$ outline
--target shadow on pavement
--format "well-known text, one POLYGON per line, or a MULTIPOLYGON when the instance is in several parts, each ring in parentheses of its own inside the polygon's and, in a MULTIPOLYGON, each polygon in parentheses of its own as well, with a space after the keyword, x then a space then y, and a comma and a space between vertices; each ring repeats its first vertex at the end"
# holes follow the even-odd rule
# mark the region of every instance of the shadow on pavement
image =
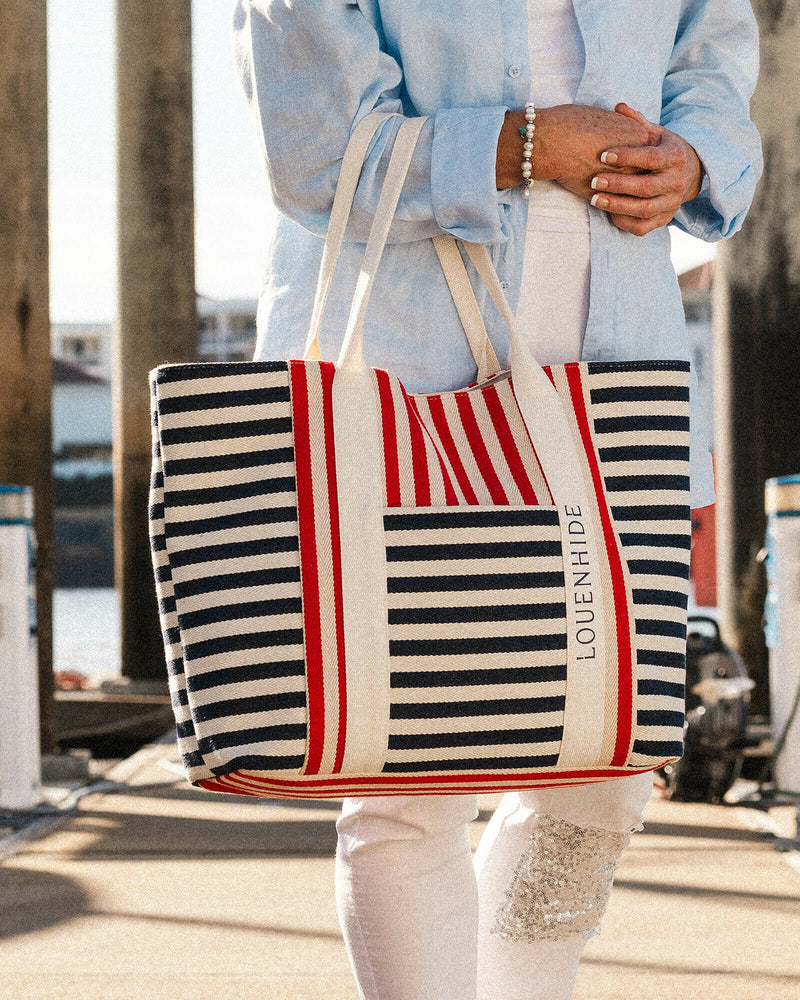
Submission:
POLYGON ((772 835, 769 831, 754 830, 742 827, 728 827, 704 826, 695 824, 671 823, 644 820, 644 833, 656 836, 670 836, 695 839, 707 839, 761 842, 768 842, 772 835))
POLYGON ((145 795, 149 797, 179 801, 194 801, 203 803, 224 802, 234 803, 239 805, 280 807, 301 810, 323 810, 338 813, 341 808, 341 800, 284 799, 272 798, 260 798, 207 791, 194 788, 187 783, 177 785, 158 782, 122 787, 114 793, 121 796, 130 795, 145 795))
POLYGON ((660 960, 651 963, 647 962, 627 961, 611 958, 603 958, 588 954, 581 959, 581 965, 598 966, 663 975, 692 975, 703 976, 737 977, 749 980, 763 980, 777 984, 800 984, 800 977, 784 973, 759 970, 744 967, 739 969, 733 968, 714 968, 709 965, 696 966, 665 963, 660 960))
POLYGON ((0 865, 0 940, 50 927, 84 914, 88 911, 88 897, 73 880, 55 873, 8 868, 0 865))
MULTIPOLYGON (((115 858, 130 860, 142 859, 209 858, 245 860, 264 857, 333 858, 336 848, 336 832, 333 820, 322 819, 289 821, 268 820, 266 812, 263 819, 249 820, 237 817, 214 819, 191 816, 171 816, 120 809, 120 796, 114 796, 118 807, 114 810, 92 809, 86 801, 71 819, 68 830, 58 842, 57 855, 64 859, 115 858)), ((52 847, 35 843, 26 848, 26 854, 49 853, 52 847)))
POLYGON ((751 909, 756 905, 762 910, 796 916, 800 900, 798 896, 736 890, 723 888, 716 886, 698 886, 651 882, 624 878, 614 880, 614 888, 625 889, 661 895, 675 895, 707 899, 725 906, 736 905, 751 909))
POLYGON ((283 926, 257 922, 205 918, 179 913, 158 914, 138 912, 134 910, 112 910, 92 907, 86 894, 70 878, 50 872, 0 868, 0 898, 4 902, 0 911, 0 942, 18 936, 38 932, 79 917, 94 917, 106 920, 120 920, 179 926, 274 934, 284 937, 341 941, 341 934, 337 931, 283 926))
MULTIPOLYGON (((705 839, 762 843, 768 843, 773 834, 768 831, 754 830, 741 827, 730 827, 702 826, 694 824, 670 823, 645 819, 643 833, 655 836, 676 837, 696 839, 705 839)), ((493 814, 491 810, 484 810, 479 813, 478 822, 488 822, 493 814)))
POLYGON ((228 931, 233 930, 263 934, 272 934, 294 938, 342 941, 341 932, 232 920, 216 920, 180 914, 159 914, 101 909, 93 909, 86 912, 105 920, 114 919, 141 921, 156 924, 178 925, 182 927, 209 928, 228 931))

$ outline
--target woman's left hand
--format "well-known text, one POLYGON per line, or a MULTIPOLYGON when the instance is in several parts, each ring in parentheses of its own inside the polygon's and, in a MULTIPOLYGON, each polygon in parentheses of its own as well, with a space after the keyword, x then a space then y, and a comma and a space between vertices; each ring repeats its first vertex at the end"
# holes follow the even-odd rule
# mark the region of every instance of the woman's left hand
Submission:
POLYGON ((609 213, 612 222, 620 229, 641 236, 669 223, 682 204, 698 196, 702 184, 703 168, 693 147, 677 134, 649 121, 626 104, 620 102, 614 110, 643 124, 649 131, 651 144, 647 146, 614 148, 606 151, 605 160, 609 166, 634 168, 640 172, 634 174, 614 173, 598 173, 591 183, 596 192, 591 204, 609 213))

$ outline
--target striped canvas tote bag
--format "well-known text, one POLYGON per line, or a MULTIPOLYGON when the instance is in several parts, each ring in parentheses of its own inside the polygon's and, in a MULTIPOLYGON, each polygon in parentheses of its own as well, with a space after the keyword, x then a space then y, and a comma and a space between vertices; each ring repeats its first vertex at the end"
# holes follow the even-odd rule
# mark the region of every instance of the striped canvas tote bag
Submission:
POLYGON ((328 232, 306 355, 293 361, 164 365, 151 373, 154 455, 150 514, 153 561, 179 745, 188 780, 204 789, 257 796, 335 798, 352 795, 494 791, 601 781, 659 767, 682 756, 686 625, 690 544, 689 469, 689 364, 683 361, 591 362, 540 367, 525 346, 484 247, 462 245, 511 329, 510 363, 502 370, 489 342, 461 252, 448 236, 434 240, 478 367, 477 383, 456 391, 412 395, 392 373, 364 366, 363 329, 370 291, 423 119, 406 119, 398 132, 337 364, 320 359, 317 335, 366 149, 384 115, 371 115, 355 129, 344 160, 328 232))

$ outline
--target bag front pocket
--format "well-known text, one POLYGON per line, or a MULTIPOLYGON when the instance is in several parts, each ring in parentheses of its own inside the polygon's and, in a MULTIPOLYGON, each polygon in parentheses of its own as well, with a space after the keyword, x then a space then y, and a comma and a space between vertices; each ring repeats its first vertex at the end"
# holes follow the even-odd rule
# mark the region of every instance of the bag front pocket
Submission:
POLYGON ((438 768, 477 770, 555 766, 561 738, 567 674, 564 573, 558 516, 555 508, 496 507, 479 509, 459 508, 386 509, 384 516, 386 545, 390 668, 390 716, 388 753, 384 772, 420 771, 438 768))

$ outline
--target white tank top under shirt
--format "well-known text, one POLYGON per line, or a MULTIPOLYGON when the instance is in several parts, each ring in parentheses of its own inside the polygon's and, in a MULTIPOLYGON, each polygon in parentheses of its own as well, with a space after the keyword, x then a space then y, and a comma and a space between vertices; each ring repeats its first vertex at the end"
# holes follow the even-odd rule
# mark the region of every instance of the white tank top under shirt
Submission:
MULTIPOLYGON (((517 317, 521 334, 530 345, 538 362, 543 364, 580 360, 589 302, 590 246, 588 202, 550 181, 534 181, 530 196, 521 288, 517 317)), ((538 108, 573 103, 584 68, 583 43, 571 0, 528 0, 528 36, 531 72, 531 99, 538 108)))

